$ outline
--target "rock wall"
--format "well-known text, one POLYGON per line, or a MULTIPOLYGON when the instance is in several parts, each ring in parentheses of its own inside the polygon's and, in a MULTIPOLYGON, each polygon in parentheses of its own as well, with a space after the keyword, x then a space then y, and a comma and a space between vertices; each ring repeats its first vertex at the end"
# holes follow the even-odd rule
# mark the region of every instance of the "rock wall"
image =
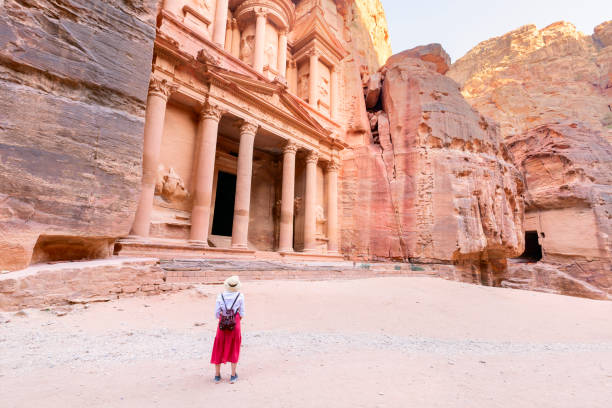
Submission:
POLYGON ((108 255, 113 238, 129 233, 139 192, 145 103, 155 32, 156 0, 81 0, 51 1, 5 0, 0 3, 0 136, 0 270, 15 270, 27 266, 31 261, 90 258, 108 255))
POLYGON ((343 162, 342 176, 343 252, 357 258, 410 260, 414 262, 456 264, 463 273, 461 280, 500 284, 499 275, 505 268, 505 257, 519 255, 523 250, 523 180, 501 142, 498 127, 471 108, 461 95, 457 83, 439 72, 445 72, 444 61, 448 58, 440 46, 431 45, 392 56, 381 70, 382 86, 382 110, 372 114, 373 142, 353 149, 343 162))
MULTIPOLYGON (((350 33, 350 37, 351 41, 354 45, 355 57, 360 59, 363 64, 368 66, 370 72, 374 72, 385 63, 392 53, 386 18, 382 4, 380 0, 336 0, 336 6, 340 13, 344 17, 345 25, 350 33)), ((348 39, 346 35, 344 39, 348 39)))
POLYGON ((472 106, 499 123, 504 141, 512 153, 516 165, 525 176, 527 191, 525 230, 537 232, 543 255, 542 261, 511 265, 505 284, 566 294, 605 298, 612 293, 612 107, 612 20, 597 26, 593 36, 581 34, 572 24, 560 22, 539 30, 534 25, 522 27, 505 35, 481 43, 453 65, 447 75, 461 83, 463 94, 472 106))

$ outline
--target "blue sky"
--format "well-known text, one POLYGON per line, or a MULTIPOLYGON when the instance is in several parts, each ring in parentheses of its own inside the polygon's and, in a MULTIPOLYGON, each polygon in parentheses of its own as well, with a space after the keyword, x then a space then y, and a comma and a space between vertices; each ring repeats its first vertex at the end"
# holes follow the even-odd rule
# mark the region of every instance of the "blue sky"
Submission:
POLYGON ((435 0, 381 0, 386 13, 394 53, 420 45, 437 42, 441 43, 454 61, 462 56, 481 41, 500 35, 526 24, 536 24, 540 29, 559 20, 569 21, 585 34, 592 34, 594 27, 602 22, 612 19, 612 0, 435 0))

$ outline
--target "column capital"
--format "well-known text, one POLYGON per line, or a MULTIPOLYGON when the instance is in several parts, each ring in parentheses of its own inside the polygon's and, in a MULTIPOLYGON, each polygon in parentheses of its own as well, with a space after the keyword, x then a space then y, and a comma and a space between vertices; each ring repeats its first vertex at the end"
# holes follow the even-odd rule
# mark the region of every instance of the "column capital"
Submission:
POLYGON ((165 79, 160 79, 152 76, 150 80, 148 93, 151 95, 156 95, 162 98, 167 101, 170 95, 178 90, 178 85, 170 83, 165 79))
POLYGON ((212 119, 219 122, 224 112, 219 106, 210 103, 206 103, 202 108, 200 112, 200 120, 208 119, 212 119))
POLYGON ((327 171, 330 172, 338 172, 340 168, 340 161, 335 158, 333 158, 333 159, 327 162, 327 171))
POLYGON ((280 37, 285 36, 289 35, 288 34, 288 30, 286 28, 282 28, 278 30, 278 34, 280 37))
POLYGON ((240 128, 240 134, 248 134, 255 135, 259 127, 260 126, 256 124, 245 120, 243 120, 241 125, 240 128))
POLYGON ((310 150, 312 151, 309 151, 306 158, 306 162, 309 163, 317 163, 319 156, 318 152, 314 150, 310 150))
POLYGON ((283 149, 283 153, 286 154, 296 154, 298 149, 298 147, 296 143, 292 141, 288 141, 285 145, 283 149))
POLYGON ((268 13, 269 14, 267 10, 263 8, 259 8, 254 10, 255 15, 257 18, 264 17, 262 18, 267 18, 268 13))
POLYGON ((313 57, 317 57, 318 58, 320 56, 320 52, 315 49, 312 49, 306 53, 307 56, 311 58, 313 57))
POLYGON ((238 22, 236 18, 232 18, 230 22, 231 28, 234 29, 238 28, 238 22))

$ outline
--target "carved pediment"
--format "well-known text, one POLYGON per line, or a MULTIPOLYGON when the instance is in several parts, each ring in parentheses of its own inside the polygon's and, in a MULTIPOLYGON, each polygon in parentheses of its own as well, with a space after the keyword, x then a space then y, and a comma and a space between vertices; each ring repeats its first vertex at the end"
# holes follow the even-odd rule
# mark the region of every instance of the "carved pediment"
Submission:
POLYGON ((267 107, 271 110, 279 110, 283 112, 288 116, 307 125, 323 135, 329 135, 331 132, 323 127, 306 109, 302 107, 296 96, 289 93, 285 84, 279 81, 271 82, 263 81, 229 71, 216 70, 214 73, 228 87, 250 99, 255 99, 258 105, 263 108, 267 107))
POLYGON ((297 21, 294 29, 292 33, 293 43, 294 50, 301 50, 309 47, 312 43, 316 42, 339 61, 346 57, 349 53, 331 30, 328 24, 319 10, 315 9, 312 13, 306 16, 301 20, 297 21))

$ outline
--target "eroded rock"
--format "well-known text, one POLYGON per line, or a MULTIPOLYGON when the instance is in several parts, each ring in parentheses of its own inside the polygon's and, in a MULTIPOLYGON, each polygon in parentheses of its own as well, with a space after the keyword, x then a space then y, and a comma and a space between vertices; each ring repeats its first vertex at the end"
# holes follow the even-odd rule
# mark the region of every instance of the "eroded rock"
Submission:
MULTIPOLYGON (((345 252, 353 256, 374 259, 391 258, 435 262, 466 264, 466 280, 472 280, 472 265, 477 280, 483 270, 504 268, 505 257, 519 255, 523 249, 522 223, 523 219, 523 181, 501 142, 498 127, 473 110, 462 97, 455 82, 432 69, 432 64, 407 52, 394 56, 382 69, 386 75, 382 91, 384 114, 378 115, 378 130, 380 146, 372 145, 357 149, 345 160, 343 168, 343 188, 346 196, 343 203, 345 252)), ((489 273, 487 279, 493 279, 489 273)))
POLYGON ((525 229, 537 234, 543 257, 539 263, 524 264, 511 268, 506 279, 524 275, 527 270, 550 278, 530 279, 529 288, 573 295, 601 298, 612 292, 612 150, 612 21, 598 25, 593 36, 582 35, 571 23, 559 22, 539 30, 533 25, 522 27, 507 34, 481 43, 453 65, 448 74, 462 85, 462 93, 475 109, 500 123, 502 135, 515 163, 526 179, 527 199, 525 229))
MULTIPOLYGON (((31 263, 39 236, 93 238, 95 248, 104 240, 128 234, 139 193, 145 101, 150 70, 144 68, 151 65, 157 0, 146 0, 137 2, 120 0, 55 2, 44 0, 33 2, 7 0, 0 4, 0 193, 0 269, 17 270, 31 263)), ((101 256, 109 256, 108 245, 101 256)), ((88 252, 87 244, 79 251, 88 252)))

